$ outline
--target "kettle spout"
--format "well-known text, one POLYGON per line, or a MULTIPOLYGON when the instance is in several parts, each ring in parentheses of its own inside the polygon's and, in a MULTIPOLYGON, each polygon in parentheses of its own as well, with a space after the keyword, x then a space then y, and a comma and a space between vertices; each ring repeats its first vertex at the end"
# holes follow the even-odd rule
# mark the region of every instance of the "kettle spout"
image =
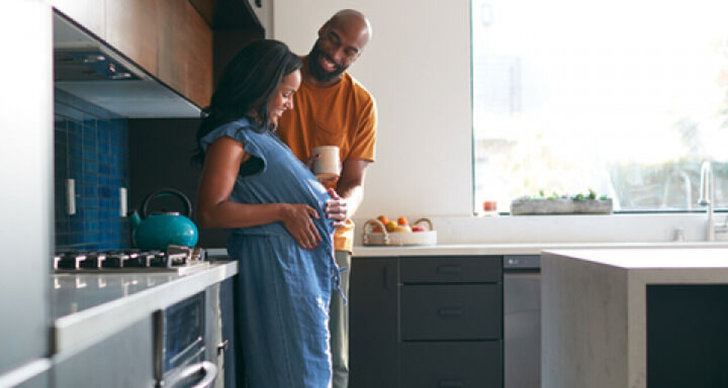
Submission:
POLYGON ((133 210, 129 215, 129 220, 132 228, 136 228, 141 222, 141 218, 139 214, 136 210, 133 210))

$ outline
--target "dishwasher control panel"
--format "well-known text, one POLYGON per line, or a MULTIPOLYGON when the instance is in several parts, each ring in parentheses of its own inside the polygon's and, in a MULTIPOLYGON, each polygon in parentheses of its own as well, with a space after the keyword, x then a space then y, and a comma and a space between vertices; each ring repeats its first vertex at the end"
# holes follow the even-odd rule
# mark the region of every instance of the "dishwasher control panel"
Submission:
POLYGON ((503 258, 503 266, 504 270, 513 269, 540 269, 540 255, 505 255, 503 258))

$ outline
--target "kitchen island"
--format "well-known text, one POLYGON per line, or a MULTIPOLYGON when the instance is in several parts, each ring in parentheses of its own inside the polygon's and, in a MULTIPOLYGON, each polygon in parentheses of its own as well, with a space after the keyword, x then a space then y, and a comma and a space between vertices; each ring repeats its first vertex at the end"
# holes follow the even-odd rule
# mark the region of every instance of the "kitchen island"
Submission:
POLYGON ((666 383, 670 386, 682 386, 680 382, 689 381, 689 386, 724 386, 726 377, 719 364, 726 358, 724 329, 727 320, 725 306, 728 302, 728 248, 696 248, 692 249, 593 249, 544 251, 541 258, 542 284, 541 314, 542 328, 542 387, 648 387, 666 383))

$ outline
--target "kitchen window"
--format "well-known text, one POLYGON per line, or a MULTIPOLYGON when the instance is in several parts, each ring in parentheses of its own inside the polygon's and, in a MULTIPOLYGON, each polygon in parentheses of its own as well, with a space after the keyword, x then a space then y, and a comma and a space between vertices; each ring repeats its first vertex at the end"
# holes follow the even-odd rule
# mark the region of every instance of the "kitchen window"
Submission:
POLYGON ((650 1, 619 0, 608 2, 587 2, 576 0, 472 0, 472 17, 474 183, 476 211, 484 200, 498 200, 498 211, 507 212, 511 200, 523 196, 578 194, 590 190, 613 198, 615 211, 683 211, 698 210, 701 163, 710 159, 715 179, 715 207, 728 209, 728 22, 728 1, 707 0, 654 2, 650 1))

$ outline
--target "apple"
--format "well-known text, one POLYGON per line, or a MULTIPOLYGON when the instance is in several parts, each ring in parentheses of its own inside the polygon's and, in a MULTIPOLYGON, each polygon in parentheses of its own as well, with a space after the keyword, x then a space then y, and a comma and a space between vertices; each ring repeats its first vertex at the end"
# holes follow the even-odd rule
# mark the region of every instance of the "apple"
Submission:
POLYGON ((426 228, 424 226, 420 225, 416 225, 411 227, 412 232, 422 232, 426 231, 426 228))

